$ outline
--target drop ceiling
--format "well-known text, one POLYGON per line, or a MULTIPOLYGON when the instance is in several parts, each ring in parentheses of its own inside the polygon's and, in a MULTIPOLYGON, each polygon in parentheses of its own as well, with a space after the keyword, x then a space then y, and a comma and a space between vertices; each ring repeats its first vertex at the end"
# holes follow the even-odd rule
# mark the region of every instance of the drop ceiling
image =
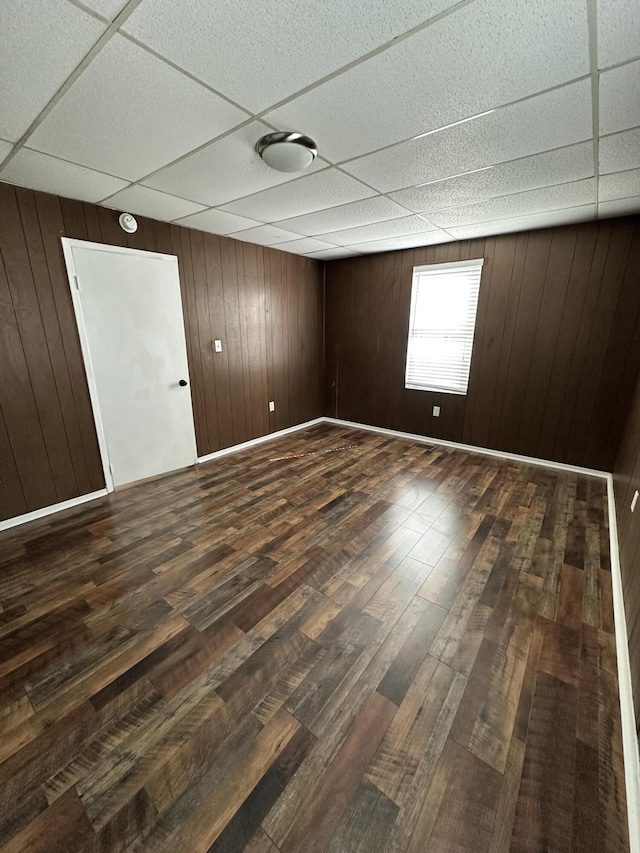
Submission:
POLYGON ((317 258, 330 259, 580 221, 640 211, 640 18, 636 0, 351 0, 216 0, 13 0, 0 6, 0 180, 317 258), (272 171, 254 152, 255 141, 273 130, 300 130, 316 139, 321 154, 308 171, 297 175, 272 171))

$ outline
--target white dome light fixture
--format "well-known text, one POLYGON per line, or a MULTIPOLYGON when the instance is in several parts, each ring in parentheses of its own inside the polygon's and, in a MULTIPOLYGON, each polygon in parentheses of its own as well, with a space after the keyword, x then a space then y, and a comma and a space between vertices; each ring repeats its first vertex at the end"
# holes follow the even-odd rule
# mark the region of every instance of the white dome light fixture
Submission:
POLYGON ((256 151, 271 168, 283 172, 297 172, 308 168, 316 157, 318 152, 316 142, 309 137, 297 132, 275 132, 263 136, 256 144, 256 151))

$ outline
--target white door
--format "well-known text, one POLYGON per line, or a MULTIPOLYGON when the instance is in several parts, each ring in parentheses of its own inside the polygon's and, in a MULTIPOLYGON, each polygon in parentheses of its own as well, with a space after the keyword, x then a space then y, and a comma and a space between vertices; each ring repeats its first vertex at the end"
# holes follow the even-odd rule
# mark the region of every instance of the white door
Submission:
POLYGON ((196 463, 196 447, 177 259, 171 256, 62 238, 94 412, 108 489, 196 463))

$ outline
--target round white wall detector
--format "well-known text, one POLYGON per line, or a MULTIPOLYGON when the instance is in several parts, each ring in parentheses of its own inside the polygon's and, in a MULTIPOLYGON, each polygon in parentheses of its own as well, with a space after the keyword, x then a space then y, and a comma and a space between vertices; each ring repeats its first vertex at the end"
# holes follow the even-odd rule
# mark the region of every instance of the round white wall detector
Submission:
POLYGON ((125 232, 129 233, 133 233, 137 230, 138 226, 136 219, 132 215, 128 213, 121 213, 118 220, 121 227, 125 232))

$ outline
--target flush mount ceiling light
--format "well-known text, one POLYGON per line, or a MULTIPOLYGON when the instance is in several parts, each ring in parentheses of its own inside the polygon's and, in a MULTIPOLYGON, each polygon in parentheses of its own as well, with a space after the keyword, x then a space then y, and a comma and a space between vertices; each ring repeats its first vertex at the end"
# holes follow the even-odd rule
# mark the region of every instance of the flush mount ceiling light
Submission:
POLYGON ((297 132, 274 132, 264 136, 256 144, 256 151, 269 166, 276 170, 283 172, 296 172, 308 168, 316 157, 318 152, 316 143, 309 137, 297 132))

